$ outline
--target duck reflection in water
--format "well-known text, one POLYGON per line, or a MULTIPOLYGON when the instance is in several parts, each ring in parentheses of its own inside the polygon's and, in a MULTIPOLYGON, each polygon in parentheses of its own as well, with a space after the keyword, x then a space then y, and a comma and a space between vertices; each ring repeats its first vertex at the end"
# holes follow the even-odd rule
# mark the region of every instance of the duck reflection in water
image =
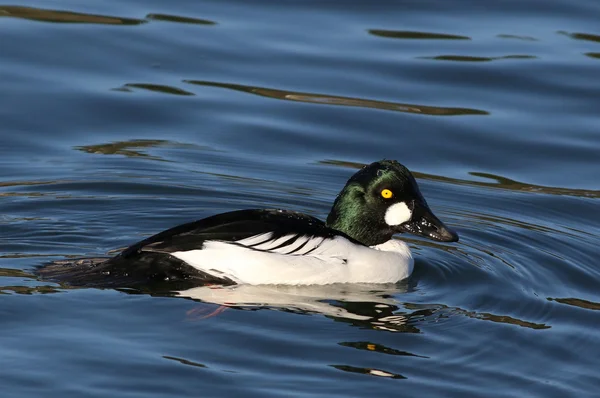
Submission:
POLYGON ((477 312, 441 304, 431 304, 409 303, 400 301, 398 296, 413 291, 416 286, 416 279, 410 279, 396 284, 336 284, 324 286, 289 286, 285 285, 269 286, 236 285, 232 286, 203 286, 175 292, 174 296, 200 301, 205 305, 217 305, 217 309, 202 307, 195 308, 187 312, 191 319, 205 319, 219 314, 228 308, 247 310, 268 309, 303 314, 318 314, 339 322, 344 322, 357 327, 393 332, 412 333, 422 332, 416 325, 436 322, 440 319, 461 316, 473 319, 513 325, 537 330, 550 328, 549 325, 530 322, 509 316, 477 312))
POLYGON ((407 291, 409 285, 405 282, 395 284, 336 284, 324 286, 315 285, 301 286, 275 285, 267 286, 238 285, 230 286, 204 286, 176 292, 176 296, 219 305, 215 311, 201 307, 195 308, 188 312, 192 319, 203 319, 220 314, 227 308, 232 308, 246 310, 269 309, 302 314, 319 314, 335 320, 348 322, 354 325, 376 329, 388 329, 394 331, 419 332, 407 323, 409 318, 408 314, 396 314, 402 305, 394 296, 407 291))
MULTIPOLYGON (((420 333, 417 324, 425 328, 427 324, 436 323, 439 319, 460 316, 476 320, 507 324, 536 330, 547 329, 552 326, 541 323, 535 323, 509 316, 473 311, 443 304, 427 303, 413 303, 399 300, 406 297, 417 288, 418 278, 414 277, 395 284, 335 284, 323 286, 315 285, 302 286, 274 285, 267 286, 237 285, 229 286, 219 285, 195 287, 177 291, 170 291, 166 289, 114 289, 129 294, 148 294, 152 296, 182 298, 201 302, 202 307, 191 309, 191 319, 202 318, 214 311, 214 305, 218 306, 217 314, 228 308, 243 310, 256 310, 265 309, 311 315, 322 315, 335 321, 342 322, 358 327, 391 332, 420 333)), ((0 293, 27 294, 59 294, 68 290, 89 288, 75 287, 64 284, 38 285, 40 277, 18 270, 0 268, 0 277, 5 277, 4 285, 0 287, 0 293), (35 285, 22 286, 23 278, 34 280, 35 285), (9 282, 14 278, 19 282, 9 282)))

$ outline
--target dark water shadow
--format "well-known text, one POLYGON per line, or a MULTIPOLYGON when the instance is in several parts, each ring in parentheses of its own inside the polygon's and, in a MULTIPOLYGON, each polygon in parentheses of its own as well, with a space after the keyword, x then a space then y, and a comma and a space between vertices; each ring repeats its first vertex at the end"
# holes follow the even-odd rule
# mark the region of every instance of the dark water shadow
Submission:
POLYGON ((37 278, 33 275, 17 269, 4 268, 0 268, 0 277, 4 277, 25 278, 37 278))
POLYGON ((511 55, 495 57, 466 56, 458 55, 439 55, 441 56, 423 57, 416 57, 420 59, 439 60, 444 61, 469 62, 487 62, 499 60, 516 59, 537 59, 538 57, 530 55, 511 55))
MULTIPOLYGON (((12 294, 27 295, 39 294, 60 293, 61 291, 60 286, 46 285, 29 286, 17 285, 11 285, 0 286, 0 295, 12 294)), ((33 280, 37 280, 36 276, 18 269, 4 268, 0 268, 0 278, 17 278, 20 280, 26 279, 33 280)))
POLYGON ((55 182, 59 180, 51 181, 39 181, 33 180, 35 181, 0 181, 0 188, 4 187, 21 186, 29 186, 46 185, 55 183, 55 182))
POLYGON ((280 100, 292 101, 316 104, 344 106, 366 108, 371 108, 417 114, 436 116, 479 115, 489 115, 490 113, 483 110, 468 108, 442 107, 437 107, 413 104, 399 103, 373 100, 349 97, 336 96, 321 94, 289 91, 235 84, 193 80, 184 80, 185 83, 201 86, 224 88, 247 93, 280 100))
POLYGON ((600 311, 600 303, 574 298, 550 298, 549 296, 548 300, 557 302, 563 304, 573 306, 584 309, 600 311))
POLYGON ((161 157, 145 153, 142 149, 151 148, 179 148, 200 150, 207 151, 217 151, 208 146, 166 140, 148 139, 138 139, 140 140, 119 141, 101 144, 93 145, 75 146, 74 149, 91 154, 112 155, 120 155, 128 157, 149 159, 158 161, 171 162, 161 157))
POLYGON ((471 38, 467 36, 449 34, 428 32, 410 31, 384 30, 380 29, 369 29, 368 33, 372 35, 381 37, 397 39, 408 39, 415 40, 413 39, 436 40, 471 40, 471 38))
POLYGON ((583 54, 587 56, 588 57, 598 59, 600 59, 600 52, 588 52, 583 54))
POLYGON ((539 40, 531 36, 518 35, 510 34, 498 34, 496 37, 504 39, 513 39, 525 41, 537 41, 539 40))
POLYGON ((163 358, 169 360, 173 360, 171 361, 179 362, 180 364, 201 368, 207 368, 207 366, 203 364, 189 360, 181 358, 169 356, 164 355, 163 358))
POLYGON ((60 293, 62 290, 52 286, 28 286, 8 285, 0 286, 0 295, 7 294, 11 294, 10 291, 14 294, 27 295, 39 294, 60 293))
MULTIPOLYGON (((44 257, 48 257, 48 254, 20 253, 8 253, 0 255, 0 259, 12 259, 31 258, 44 257)), ((46 221, 51 220, 50 218, 32 217, 16 217, 8 220, 13 222, 34 221, 41 221, 45 220, 46 221)), ((63 254, 53 254, 53 256, 62 257, 68 256, 63 254)), ((0 268, 0 277, 6 275, 2 275, 2 271, 0 268)), ((27 273, 23 275, 28 275, 27 273)))
POLYGON ((120 87, 112 89, 112 91, 131 92, 135 91, 131 89, 139 89, 157 93, 184 96, 194 96, 195 94, 176 87, 165 85, 146 83, 128 83, 120 87))
POLYGON ((121 155, 129 157, 140 157, 160 161, 168 161, 162 158, 150 155, 139 150, 142 149, 164 146, 170 143, 168 140, 132 140, 130 141, 123 141, 103 144, 79 146, 74 147, 74 149, 93 154, 114 155, 121 155))
POLYGON ((468 318, 505 324, 512 325, 535 330, 551 329, 551 326, 543 323, 539 323, 531 322, 505 315, 501 315, 484 312, 469 311, 458 307, 452 307, 441 304, 418 304, 404 303, 404 308, 423 311, 425 309, 431 311, 431 315, 434 315, 438 318, 447 318, 453 316, 460 315, 468 318))
POLYGON ((365 351, 376 352, 383 354, 395 356, 405 356, 421 358, 427 359, 430 357, 415 354, 405 351, 394 349, 381 344, 371 342, 359 341, 357 342, 342 342, 338 343, 339 345, 365 351))
POLYGON ((146 20, 153 21, 171 22, 178 23, 188 24, 209 25, 216 25, 217 23, 213 21, 204 19, 200 19, 196 18, 179 16, 166 14, 149 14, 146 16, 146 20))
MULTIPOLYGON (((573 196, 591 198, 596 198, 600 197, 600 191, 596 190, 574 189, 555 187, 551 187, 525 183, 487 173, 475 172, 468 173, 476 177, 494 180, 494 182, 487 182, 459 179, 412 171, 416 178, 433 181, 461 185, 489 188, 499 188, 513 191, 517 191, 555 195, 573 196)), ((362 163, 328 159, 317 162, 320 164, 325 164, 355 169, 359 169, 367 165, 362 163)))
POLYGON ((587 33, 574 32, 558 31, 557 33, 568 37, 577 40, 589 41, 594 42, 600 43, 600 35, 587 33))
POLYGON ((151 21, 166 22, 212 26, 218 24, 211 20, 180 16, 165 14, 157 14, 153 13, 146 15, 145 19, 129 18, 83 13, 59 10, 55 10, 22 6, 4 5, 0 5, 0 17, 9 17, 29 20, 41 22, 62 23, 96 24, 111 25, 124 25, 128 26, 145 24, 151 21))
POLYGON ((496 183, 473 182, 473 185, 482 186, 489 186, 518 191, 533 192, 540 192, 545 194, 560 195, 586 197, 593 198, 600 197, 600 190, 571 189, 558 187, 553 187, 530 184, 521 182, 504 177, 487 173, 475 172, 468 173, 476 177, 484 178, 496 181, 496 183))
POLYGON ((347 365, 328 365, 334 368, 345 372, 361 374, 394 379, 406 379, 408 378, 400 374, 389 372, 381 369, 371 368, 366 368, 358 367, 347 365))
POLYGON ((94 24, 117 25, 139 25, 148 22, 143 19, 128 18, 100 15, 80 13, 75 12, 54 10, 20 6, 0 6, 0 17, 10 17, 44 22, 59 23, 77 23, 94 24))
MULTIPOLYGON (((12 181, 0 182, 0 189, 10 188, 11 189, 15 189, 15 191, 8 191, 0 192, 0 197, 29 197, 27 198, 41 197, 47 195, 47 193, 39 192, 33 192, 28 190, 24 192, 20 192, 16 190, 39 186, 51 185, 72 182, 69 180, 49 180, 45 181, 12 181)), ((7 216, 0 218, 0 224, 7 222, 13 222, 18 220, 18 217, 10 217, 7 216)), ((28 221, 27 219, 34 221, 40 220, 43 218, 35 217, 29 217, 27 218, 20 218, 24 221, 28 221)), ((11 254, 7 254, 0 256, 0 258, 6 258, 6 256, 11 256, 11 254)), ((35 256, 37 255, 27 254, 22 256, 31 257, 35 256)))

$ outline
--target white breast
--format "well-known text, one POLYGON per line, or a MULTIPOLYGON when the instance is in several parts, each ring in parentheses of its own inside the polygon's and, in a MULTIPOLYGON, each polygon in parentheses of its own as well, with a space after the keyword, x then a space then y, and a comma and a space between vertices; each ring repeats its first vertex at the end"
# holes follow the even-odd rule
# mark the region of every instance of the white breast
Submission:
POLYGON ((301 236, 285 246, 285 243, 295 237, 291 235, 270 240, 270 234, 263 234, 236 242, 206 241, 201 250, 182 251, 171 254, 203 272, 219 277, 226 277, 238 283, 254 285, 266 284, 305 285, 316 284, 321 285, 335 283, 393 283, 406 278, 413 272, 413 260, 408 246, 401 241, 393 240, 371 248, 355 244, 340 236, 331 239, 301 236))

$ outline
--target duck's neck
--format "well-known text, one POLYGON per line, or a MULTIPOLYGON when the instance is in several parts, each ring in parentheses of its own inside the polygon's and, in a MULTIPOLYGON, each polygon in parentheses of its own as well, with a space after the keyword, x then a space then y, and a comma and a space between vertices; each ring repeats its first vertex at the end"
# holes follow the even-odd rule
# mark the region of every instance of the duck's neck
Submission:
POLYGON ((363 244, 367 246, 374 246, 386 242, 391 239, 393 232, 388 226, 378 219, 377 215, 369 211, 369 206, 366 205, 364 193, 360 187, 347 186, 337 197, 329 214, 326 221, 327 226, 343 233, 363 244))

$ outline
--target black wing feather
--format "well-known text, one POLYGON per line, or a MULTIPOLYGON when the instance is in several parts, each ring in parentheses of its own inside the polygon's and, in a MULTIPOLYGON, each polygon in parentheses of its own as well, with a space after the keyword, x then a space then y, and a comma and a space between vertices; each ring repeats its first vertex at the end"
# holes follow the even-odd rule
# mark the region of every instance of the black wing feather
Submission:
MULTIPOLYGON (((122 257, 127 258, 145 251, 167 253, 200 249, 205 241, 211 240, 228 241, 235 241, 267 233, 271 233, 269 240, 274 240, 285 235, 308 236, 326 238, 332 238, 338 235, 346 236, 340 232, 327 227, 324 222, 314 217, 301 213, 291 211, 279 210, 250 209, 223 213, 200 220, 175 227, 157 234, 135 244, 126 249, 121 253, 122 257)), ((260 242, 253 246, 259 246, 260 242)))

